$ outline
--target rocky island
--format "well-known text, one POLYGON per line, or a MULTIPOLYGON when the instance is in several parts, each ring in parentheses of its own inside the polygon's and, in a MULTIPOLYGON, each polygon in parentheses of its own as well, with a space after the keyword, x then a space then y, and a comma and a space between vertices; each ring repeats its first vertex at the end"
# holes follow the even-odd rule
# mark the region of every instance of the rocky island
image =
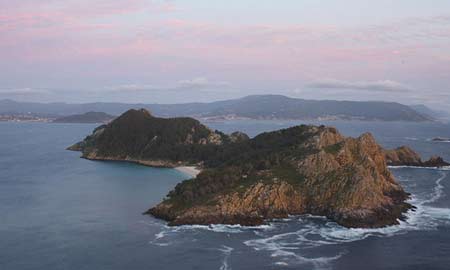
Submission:
POLYGON ((154 117, 147 111, 142 109, 128 111, 110 123, 96 128, 91 136, 67 149, 83 152, 82 158, 98 160, 114 160, 129 161, 151 166, 173 167, 191 165, 200 166, 203 170, 197 177, 178 184, 161 203, 150 209, 146 213, 165 220, 171 225, 196 224, 226 224, 259 225, 270 219, 284 218, 290 215, 310 214, 324 216, 346 227, 380 227, 396 224, 412 206, 405 201, 410 197, 395 180, 387 166, 386 157, 398 157, 399 163, 403 158, 400 151, 387 152, 379 146, 371 134, 367 133, 357 138, 344 137, 333 127, 304 125, 276 131, 263 133, 251 139, 245 134, 238 132, 228 135, 208 128, 193 118, 177 118, 167 119, 154 117))
POLYGON ((450 142, 450 138, 444 137, 436 137, 431 140, 434 142, 450 142))
POLYGON ((442 157, 438 156, 432 156, 429 160, 423 161, 419 154, 410 148, 406 146, 402 146, 392 150, 385 150, 386 159, 388 165, 393 166, 401 166, 424 167, 434 167, 438 168, 441 167, 450 166, 450 163, 444 161, 442 157))

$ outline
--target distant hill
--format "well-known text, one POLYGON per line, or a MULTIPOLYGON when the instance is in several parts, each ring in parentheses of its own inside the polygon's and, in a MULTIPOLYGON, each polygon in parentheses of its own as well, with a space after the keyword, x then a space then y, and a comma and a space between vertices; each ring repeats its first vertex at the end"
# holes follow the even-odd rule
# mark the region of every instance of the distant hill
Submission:
POLYGON ((438 110, 434 110, 422 104, 417 104, 419 105, 411 105, 410 107, 414 110, 420 113, 429 117, 441 120, 450 120, 450 113, 444 111, 438 110))
POLYGON ((188 116, 200 119, 234 119, 238 118, 261 119, 287 119, 310 120, 321 119, 332 120, 341 119, 356 120, 403 121, 428 121, 433 120, 432 116, 424 115, 410 107, 399 103, 389 102, 374 102, 319 100, 308 100, 292 98, 280 95, 256 95, 237 99, 205 103, 165 104, 140 104, 106 103, 70 104, 62 103, 40 103, 18 102, 7 100, 0 100, 0 111, 17 112, 29 112, 45 114, 56 114, 61 116, 85 113, 91 111, 100 111, 117 116, 131 108, 144 108, 150 110, 154 115, 165 117, 188 116))
POLYGON ((209 112, 202 114, 203 117, 234 116, 255 119, 325 119, 334 120, 338 119, 357 120, 406 121, 427 121, 432 119, 413 110, 407 106, 398 103, 378 102, 332 101, 334 100, 309 100, 297 99, 276 95, 266 95, 262 96, 250 96, 230 102, 223 103, 218 106, 209 112))
POLYGON ((103 112, 86 112, 88 113, 74 115, 66 116, 58 118, 53 121, 55 123, 105 123, 109 122, 115 118, 115 116, 110 115, 103 112))

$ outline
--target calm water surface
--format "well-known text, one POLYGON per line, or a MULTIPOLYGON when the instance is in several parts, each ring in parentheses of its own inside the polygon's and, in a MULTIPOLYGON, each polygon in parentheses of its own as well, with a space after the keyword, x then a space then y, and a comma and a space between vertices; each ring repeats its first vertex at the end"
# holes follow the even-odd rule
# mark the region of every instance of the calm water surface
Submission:
MULTIPOLYGON (((158 169, 117 162, 96 162, 79 159, 79 153, 63 150, 89 133, 96 125, 24 123, 0 123, 0 248, 0 270, 39 269, 160 269, 400 269, 450 269, 450 171, 444 170, 402 168, 392 170, 397 178, 413 196, 412 203, 418 207, 417 211, 409 214, 409 220, 400 225, 381 229, 347 229, 319 217, 302 216, 278 221, 259 228, 243 228, 236 226, 185 226, 174 228, 165 227, 165 222, 140 214, 160 201, 174 185, 188 177, 172 169, 158 169)), ((430 139, 437 136, 450 137, 450 126, 441 124, 387 123, 369 122, 332 122, 327 124, 337 126, 344 135, 357 136, 366 131, 371 131, 383 146, 392 147, 406 144, 413 147, 426 157, 437 153, 450 161, 450 143, 431 143, 430 139)), ((260 132, 282 128, 301 123, 297 121, 237 121, 220 123, 206 123, 211 127, 227 132, 242 130, 253 136, 260 132)))

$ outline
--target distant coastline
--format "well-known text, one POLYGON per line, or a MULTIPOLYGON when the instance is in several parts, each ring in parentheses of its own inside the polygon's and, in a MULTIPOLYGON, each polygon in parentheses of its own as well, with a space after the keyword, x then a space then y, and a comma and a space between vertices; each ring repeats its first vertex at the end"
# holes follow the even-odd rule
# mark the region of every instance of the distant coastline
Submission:
POLYGON ((204 121, 219 121, 252 119, 257 120, 303 120, 308 121, 312 120, 323 121, 345 120, 372 121, 397 121, 422 122, 437 121, 435 118, 423 112, 423 105, 420 112, 412 107, 400 103, 377 101, 350 101, 328 100, 311 100, 294 98, 281 95, 254 95, 241 98, 218 101, 207 103, 157 104, 96 103, 74 104, 60 103, 56 104, 48 103, 34 103, 18 102, 11 100, 0 100, 0 114, 12 113, 21 114, 29 112, 40 115, 54 115, 59 117, 78 114, 78 117, 89 112, 100 112, 111 115, 119 115, 131 108, 147 108, 156 116, 170 118, 182 116, 186 116, 204 121))

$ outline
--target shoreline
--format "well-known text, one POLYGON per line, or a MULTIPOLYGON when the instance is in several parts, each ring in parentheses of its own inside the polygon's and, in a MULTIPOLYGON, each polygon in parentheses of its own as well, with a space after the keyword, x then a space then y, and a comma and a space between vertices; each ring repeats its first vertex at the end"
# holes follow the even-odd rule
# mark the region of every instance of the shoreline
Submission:
MULTIPOLYGON (((81 158, 93 161, 102 161, 109 162, 107 161, 120 162, 125 162, 132 163, 148 167, 157 168, 163 168, 174 169, 192 178, 196 178, 197 176, 202 170, 195 166, 181 166, 181 164, 176 165, 170 162, 158 160, 141 160, 124 158, 100 157, 95 157, 81 156, 81 158)), ((77 152, 79 150, 73 150, 68 148, 68 150, 77 152)))
POLYGON ((201 171, 201 170, 194 166, 177 166, 179 167, 175 167, 174 169, 187 175, 188 175, 193 178, 197 177, 197 176, 201 171))
POLYGON ((450 170, 450 166, 433 167, 417 166, 399 165, 388 165, 388 168, 391 169, 398 169, 405 168, 420 169, 437 170, 446 171, 450 170))

